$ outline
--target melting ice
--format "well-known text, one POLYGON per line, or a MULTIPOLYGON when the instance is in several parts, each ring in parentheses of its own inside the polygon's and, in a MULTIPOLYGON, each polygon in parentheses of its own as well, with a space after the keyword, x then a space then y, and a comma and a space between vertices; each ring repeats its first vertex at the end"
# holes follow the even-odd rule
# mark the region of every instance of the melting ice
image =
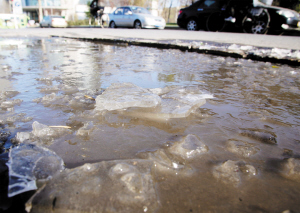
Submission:
POLYGON ((7 164, 9 171, 9 177, 8 196, 11 197, 24 192, 37 189, 36 180, 44 180, 49 178, 57 172, 64 169, 64 165, 63 160, 52 151, 44 147, 30 144, 23 144, 19 146, 12 149, 9 154, 9 160, 7 164))
POLYGON ((149 90, 142 88, 130 83, 125 83, 121 84, 113 84, 104 92, 96 98, 96 111, 128 110, 127 114, 138 117, 153 119, 158 119, 180 118, 189 116, 195 109, 205 104, 207 98, 213 98, 212 95, 203 93, 196 87, 190 87, 172 86, 161 89, 162 88, 149 89, 149 90))

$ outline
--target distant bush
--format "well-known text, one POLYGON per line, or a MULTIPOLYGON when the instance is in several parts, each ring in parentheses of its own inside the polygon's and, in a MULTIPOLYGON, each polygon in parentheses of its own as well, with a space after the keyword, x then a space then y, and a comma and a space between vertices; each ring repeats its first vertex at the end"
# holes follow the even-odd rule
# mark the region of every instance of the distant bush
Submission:
MULTIPOLYGON (((89 19, 85 19, 83 20, 78 20, 68 21, 68 25, 71 26, 78 26, 85 25, 89 25, 89 19)), ((93 19, 91 24, 93 25, 94 24, 94 20, 93 19)))

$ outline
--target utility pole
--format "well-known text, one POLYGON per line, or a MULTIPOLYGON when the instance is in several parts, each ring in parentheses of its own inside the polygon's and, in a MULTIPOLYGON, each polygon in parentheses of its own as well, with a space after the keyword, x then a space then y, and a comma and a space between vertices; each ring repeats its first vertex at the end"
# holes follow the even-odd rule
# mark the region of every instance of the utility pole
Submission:
POLYGON ((41 22, 43 18, 43 14, 42 9, 41 0, 38 0, 39 10, 39 22, 41 22))

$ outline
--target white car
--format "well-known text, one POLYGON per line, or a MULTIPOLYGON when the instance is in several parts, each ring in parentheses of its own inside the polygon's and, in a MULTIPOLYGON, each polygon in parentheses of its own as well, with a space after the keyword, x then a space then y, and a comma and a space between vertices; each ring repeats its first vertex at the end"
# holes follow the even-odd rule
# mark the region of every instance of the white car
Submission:
POLYGON ((46 27, 59 27, 66 28, 68 25, 66 20, 61 16, 45 16, 41 22, 40 21, 40 26, 41 28, 46 27))
POLYGON ((146 28, 153 28, 164 29, 166 24, 165 20, 161 17, 155 16, 150 13, 147 9, 141 7, 133 6, 126 6, 122 7, 118 7, 113 13, 109 14, 109 26, 110 28, 123 27, 132 27, 137 29, 146 28))

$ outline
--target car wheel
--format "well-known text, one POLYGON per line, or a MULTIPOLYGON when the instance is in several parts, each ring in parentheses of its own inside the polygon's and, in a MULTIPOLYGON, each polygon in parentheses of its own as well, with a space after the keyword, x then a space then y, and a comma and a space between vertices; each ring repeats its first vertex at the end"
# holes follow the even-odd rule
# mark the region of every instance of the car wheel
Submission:
POLYGON ((216 32, 221 32, 225 27, 226 23, 225 19, 225 15, 218 12, 214 13, 213 13, 207 18, 206 23, 206 27, 207 31, 216 32))
POLYGON ((268 30, 270 19, 269 13, 265 10, 264 10, 257 16, 251 15, 246 15, 244 18, 242 22, 242 26, 243 30, 245 33, 262 34, 266 34, 268 30))
POLYGON ((40 27, 43 28, 42 24, 40 24, 40 27))
POLYGON ((137 29, 141 29, 142 28, 141 23, 139 20, 136 20, 134 23, 134 28, 137 29))
POLYGON ((193 19, 190 19, 187 24, 186 29, 189 31, 197 31, 198 30, 198 26, 197 22, 193 19))
POLYGON ((51 28, 51 26, 52 25, 48 24, 48 28, 51 28))
POLYGON ((110 28, 116 28, 117 27, 114 21, 111 21, 109 25, 110 28))

